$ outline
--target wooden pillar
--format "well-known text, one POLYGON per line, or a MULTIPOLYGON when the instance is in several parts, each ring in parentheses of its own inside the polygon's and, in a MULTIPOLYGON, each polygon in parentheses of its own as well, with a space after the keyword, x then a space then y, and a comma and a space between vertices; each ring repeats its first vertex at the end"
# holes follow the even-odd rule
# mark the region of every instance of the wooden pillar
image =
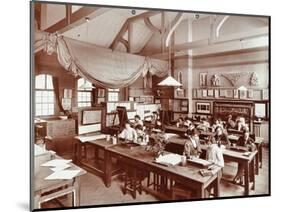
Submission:
MULTIPOLYGON (((188 57, 187 77, 187 96, 189 100, 188 102, 189 110, 188 115, 189 117, 192 116, 193 108, 192 92, 193 86, 193 65, 192 67, 193 62, 191 57, 192 53, 193 50, 188 50, 188 57)), ((187 21, 188 23, 188 42, 192 42, 192 21, 188 19, 187 21)))

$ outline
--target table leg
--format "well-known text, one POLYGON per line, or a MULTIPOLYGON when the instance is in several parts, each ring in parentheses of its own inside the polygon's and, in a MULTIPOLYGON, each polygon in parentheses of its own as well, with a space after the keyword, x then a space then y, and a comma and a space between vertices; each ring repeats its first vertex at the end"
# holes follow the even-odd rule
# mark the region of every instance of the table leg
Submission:
POLYGON ((244 165, 244 169, 245 173, 244 177, 245 185, 245 195, 248 196, 249 194, 249 164, 247 161, 244 165))
POLYGON ((260 155, 259 152, 258 152, 255 157, 255 171, 256 175, 259 175, 259 160, 260 162, 259 155, 260 155))
POLYGON ((260 144, 259 148, 258 152, 259 150, 259 158, 260 164, 260 168, 262 168, 262 163, 263 153, 262 148, 262 144, 260 144))
POLYGON ((112 164, 111 155, 107 150, 105 150, 104 155, 104 178, 106 179, 104 179, 106 187, 110 187, 111 185, 112 168, 112 164))
POLYGON ((219 173, 218 173, 216 178, 214 182, 214 191, 215 197, 220 197, 220 180, 219 173))
POLYGON ((205 197, 205 189, 203 184, 198 188, 197 193, 197 198, 202 199, 206 198, 205 197))
POLYGON ((255 160, 253 159, 251 163, 251 180, 253 184, 252 189, 253 190, 255 190, 255 160))
POLYGON ((41 208, 40 199, 40 195, 38 194, 37 193, 34 197, 34 207, 33 205, 34 208, 32 209, 40 209, 41 208))
POLYGON ((78 206, 79 208, 80 204, 80 191, 81 193, 80 184, 80 178, 79 176, 75 178, 74 186, 75 190, 74 197, 73 202, 74 200, 73 204, 74 202, 74 206, 78 206))

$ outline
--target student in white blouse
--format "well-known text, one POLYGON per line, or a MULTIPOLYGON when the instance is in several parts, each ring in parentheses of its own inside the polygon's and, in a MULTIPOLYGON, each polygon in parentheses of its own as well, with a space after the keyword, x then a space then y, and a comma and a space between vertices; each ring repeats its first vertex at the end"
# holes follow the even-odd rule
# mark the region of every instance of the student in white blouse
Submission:
POLYGON ((215 165, 222 167, 224 167, 224 160, 222 150, 219 146, 214 138, 212 138, 209 142, 206 154, 206 159, 215 165))
POLYGON ((119 134, 119 138, 121 138, 128 142, 132 142, 137 143, 137 135, 136 130, 131 127, 129 122, 126 122, 125 127, 125 129, 119 134))

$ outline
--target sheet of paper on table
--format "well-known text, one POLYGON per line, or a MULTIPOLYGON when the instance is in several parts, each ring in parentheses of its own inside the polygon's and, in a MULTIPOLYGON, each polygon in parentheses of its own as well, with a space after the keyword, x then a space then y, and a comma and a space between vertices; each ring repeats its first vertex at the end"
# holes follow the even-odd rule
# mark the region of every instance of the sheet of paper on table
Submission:
POLYGON ((158 158, 157 157, 155 161, 158 163, 163 163, 167 164, 176 165, 180 163, 181 161, 181 156, 177 154, 169 154, 162 156, 161 154, 158 158))
POLYGON ((49 151, 47 151, 42 147, 38 145, 34 144, 34 155, 37 156, 47 153, 49 151))
POLYGON ((84 136, 76 136, 75 138, 80 140, 82 142, 95 141, 93 140, 105 139, 106 137, 106 135, 104 134, 97 134, 99 135, 84 136))
POLYGON ((78 175, 80 171, 81 170, 60 170, 62 171, 58 171, 53 173, 45 178, 45 180, 64 180, 71 179, 78 175))
POLYGON ((41 166, 50 167, 57 167, 62 166, 71 162, 72 162, 72 160, 58 159, 55 159, 51 160, 43 164, 41 164, 41 166))
POLYGON ((188 161, 198 164, 204 166, 208 166, 212 164, 208 161, 200 158, 191 158, 193 159, 188 159, 188 161))
POLYGON ((63 165, 50 168, 51 170, 55 172, 63 170, 68 168, 72 166, 69 164, 65 164, 63 165))

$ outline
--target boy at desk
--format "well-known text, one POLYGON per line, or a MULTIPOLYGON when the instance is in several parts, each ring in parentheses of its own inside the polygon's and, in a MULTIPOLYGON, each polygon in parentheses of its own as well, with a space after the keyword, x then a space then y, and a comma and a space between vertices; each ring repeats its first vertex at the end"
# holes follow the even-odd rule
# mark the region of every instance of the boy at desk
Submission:
POLYGON ((210 127, 210 124, 205 117, 203 117, 200 122, 200 123, 197 127, 197 129, 201 131, 208 132, 208 128, 210 127))
POLYGON ((130 122, 126 122, 125 125, 125 129, 119 134, 119 138, 123 139, 127 142, 132 142, 137 143, 137 134, 135 129, 134 129, 130 126, 130 122))
POLYGON ((193 123, 187 118, 189 117, 185 117, 184 119, 184 123, 182 124, 186 127, 188 127, 193 123))
POLYGON ((188 158, 195 157, 199 157, 202 152, 200 145, 199 139, 198 132, 197 130, 193 128, 190 132, 190 134, 187 139, 187 140, 184 145, 184 150, 183 154, 188 158))
POLYGON ((137 135, 137 143, 141 144, 141 145, 143 144, 144 145, 148 143, 149 139, 148 135, 144 132, 143 126, 139 125, 138 124, 135 128, 137 135))
MULTIPOLYGON (((247 147, 250 152, 251 152, 256 150, 256 144, 255 146, 254 141, 250 136, 249 130, 247 128, 243 131, 243 135, 241 136, 240 137, 237 142, 236 145, 239 146, 247 147)), ((234 183, 238 183, 242 184, 244 172, 244 168, 242 164, 239 163, 238 166, 238 170, 236 175, 233 180, 234 183)))
POLYGON ((161 125, 161 123, 158 118, 158 114, 155 110, 152 114, 151 120, 151 124, 155 127, 153 128, 159 128, 161 125))
POLYGON ((138 124, 139 125, 143 126, 143 122, 140 117, 139 115, 135 115, 134 120, 134 126, 135 128, 138 124))
POLYGON ((184 125, 184 121, 182 117, 179 117, 177 122, 176 125, 178 128, 181 127, 185 126, 184 125))

